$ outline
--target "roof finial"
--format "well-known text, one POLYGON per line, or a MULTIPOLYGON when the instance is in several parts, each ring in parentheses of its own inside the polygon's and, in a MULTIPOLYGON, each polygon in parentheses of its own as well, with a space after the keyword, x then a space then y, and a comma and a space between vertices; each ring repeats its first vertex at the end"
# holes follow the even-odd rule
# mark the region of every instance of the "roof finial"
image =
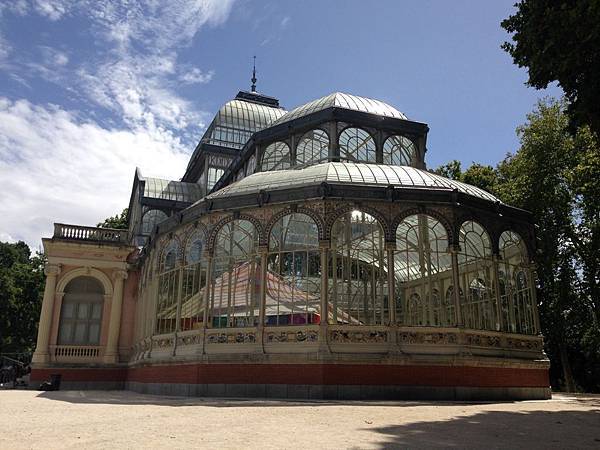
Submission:
POLYGON ((256 56, 254 56, 253 59, 254 59, 253 68, 253 75, 251 80, 252 82, 251 88, 251 92, 256 92, 256 80, 257 82, 256 73, 256 69, 255 64, 256 60, 256 56))

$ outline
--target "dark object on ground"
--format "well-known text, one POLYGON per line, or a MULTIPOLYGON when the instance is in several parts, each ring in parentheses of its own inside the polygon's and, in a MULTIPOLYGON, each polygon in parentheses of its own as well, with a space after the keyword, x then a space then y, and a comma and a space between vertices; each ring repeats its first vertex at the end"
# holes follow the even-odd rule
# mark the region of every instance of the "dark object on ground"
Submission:
POLYGON ((50 381, 45 381, 39 385, 39 390, 46 391, 56 391, 60 390, 61 378, 61 374, 51 374, 50 377, 50 381))

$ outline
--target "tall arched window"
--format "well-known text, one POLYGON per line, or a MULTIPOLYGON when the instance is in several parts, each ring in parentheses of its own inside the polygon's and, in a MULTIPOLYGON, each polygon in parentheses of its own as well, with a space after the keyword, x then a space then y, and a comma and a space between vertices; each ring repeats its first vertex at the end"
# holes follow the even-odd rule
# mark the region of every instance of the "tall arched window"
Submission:
POLYGON ((436 218, 423 214, 408 216, 401 222, 396 231, 396 248, 394 261, 395 283, 397 309, 400 313, 397 318, 402 323, 409 325, 447 326, 455 323, 452 303, 448 304, 446 295, 442 304, 439 293, 446 292, 452 283, 451 257, 448 251, 448 239, 446 229, 436 218), (414 294, 418 295, 419 303, 409 302, 414 294), (418 305, 419 311, 413 310, 418 305))
POLYGON ((500 237, 499 242, 500 254, 499 270, 502 318, 505 330, 512 332, 532 334, 536 333, 534 317, 536 313, 533 303, 532 289, 534 289, 529 268, 527 251, 523 240, 517 233, 510 231, 504 231, 500 237))
POLYGON ((219 231, 216 237, 211 280, 210 299, 210 326, 218 328, 225 327, 237 327, 254 326, 258 325, 259 311, 260 271, 257 251, 258 241, 258 232, 252 223, 246 220, 234 220, 225 224, 219 231))
POLYGON ((99 345, 102 316, 104 301, 104 290, 102 285, 95 277, 81 276, 72 280, 67 284, 61 308, 58 343, 62 345, 99 345))
POLYGON ((277 142, 270 144, 265 150, 262 159, 261 171, 281 170, 290 168, 290 150, 288 145, 283 142, 277 142))
POLYGON ((467 221, 461 226, 459 238, 460 250, 458 257, 459 267, 459 278, 461 287, 466 294, 461 309, 464 324, 466 328, 496 330, 494 303, 494 293, 492 289, 492 273, 493 268, 491 242, 488 234, 480 224, 472 221, 467 221))
POLYGON ((270 234, 267 280, 267 291, 265 320, 267 325, 295 325, 320 323, 320 294, 321 272, 320 255, 318 241, 318 227, 310 216, 299 213, 294 213, 285 216, 275 223, 270 234))
POLYGON ((334 224, 331 231, 331 250, 329 260, 330 298, 329 299, 329 321, 334 324, 375 325, 386 324, 389 319, 387 283, 387 271, 384 247, 384 236, 381 226, 375 218, 364 212, 355 210, 342 215, 334 224))
POLYGON ((305 133, 300 140, 296 148, 296 164, 300 165, 325 161, 328 159, 329 151, 329 139, 327 133, 319 128, 305 133))
POLYGON ((414 143, 409 139, 403 136, 398 135, 394 135, 387 138, 383 146, 383 164, 394 165, 411 165, 413 161, 416 152, 414 143))
POLYGON ((376 147, 375 142, 371 135, 365 130, 358 128, 345 128, 339 136, 339 142, 340 156, 342 160, 346 160, 354 162, 376 162, 376 147))
POLYGON ((206 301, 204 294, 206 283, 206 279, 207 261, 205 255, 205 236, 203 232, 199 230, 195 230, 189 237, 186 244, 184 258, 184 265, 182 269, 180 320, 180 325, 179 329, 183 331, 187 330, 200 328, 204 315, 204 311, 206 307, 206 301))
POLYGON ((146 212, 143 216, 142 221, 142 225, 141 234, 150 234, 155 226, 168 218, 167 214, 160 210, 155 209, 151 209, 146 212))
POLYGON ((157 304, 156 323, 156 333, 160 334, 165 333, 171 333, 175 331, 177 326, 177 305, 179 294, 179 281, 180 271, 178 265, 180 248, 177 239, 172 239, 163 249, 159 263, 159 275, 157 304))

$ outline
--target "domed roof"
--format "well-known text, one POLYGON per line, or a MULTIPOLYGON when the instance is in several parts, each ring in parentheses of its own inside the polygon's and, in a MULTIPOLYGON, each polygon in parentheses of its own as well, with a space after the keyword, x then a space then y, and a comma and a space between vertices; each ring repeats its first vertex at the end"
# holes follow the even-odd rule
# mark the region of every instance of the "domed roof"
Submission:
POLYGON ((201 141, 215 145, 237 148, 242 148, 254 132, 259 131, 267 127, 274 121, 286 113, 284 109, 277 107, 249 101, 234 99, 224 104, 217 113, 201 141))
POLYGON ((317 99, 293 109, 280 117, 270 124, 273 126, 283 123, 332 107, 336 107, 378 115, 406 120, 407 118, 404 114, 390 105, 378 100, 337 92, 335 92, 324 97, 317 99))
POLYGON ((464 183, 449 179, 427 171, 408 166, 396 166, 377 164, 342 162, 329 162, 303 168, 263 172, 259 172, 226 186, 206 197, 210 199, 257 193, 262 190, 271 191, 294 188, 312 185, 319 185, 324 182, 332 184, 348 184, 386 187, 391 185, 397 188, 404 188, 443 191, 452 191, 456 189, 460 192, 492 202, 500 202, 498 198, 480 188, 464 183))

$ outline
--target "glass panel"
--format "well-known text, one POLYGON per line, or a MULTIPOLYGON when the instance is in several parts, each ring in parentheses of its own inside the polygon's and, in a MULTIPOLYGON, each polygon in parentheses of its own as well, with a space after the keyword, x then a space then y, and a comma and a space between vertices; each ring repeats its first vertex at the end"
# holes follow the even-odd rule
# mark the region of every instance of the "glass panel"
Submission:
POLYGON ((327 133, 322 130, 318 129, 316 130, 312 130, 304 134, 297 145, 296 152, 296 164, 301 165, 303 164, 316 163, 323 161, 327 161, 329 153, 329 139, 327 133))
POLYGON ((355 162, 376 162, 376 149, 374 140, 367 131, 357 128, 346 128, 340 135, 339 139, 340 157, 344 160, 355 162))
POLYGON ((319 324, 321 319, 320 308, 320 295, 321 275, 320 253, 318 243, 318 227, 311 217, 304 214, 288 214, 275 223, 271 232, 268 258, 265 321, 265 325, 286 325, 319 324))
POLYGON ((493 300, 496 294, 492 289, 492 276, 493 266, 490 237, 480 224, 468 220, 461 227, 459 236, 460 250, 458 255, 460 284, 466 295, 462 298, 461 312, 463 316, 463 322, 466 328, 495 330, 497 326, 496 313, 493 300))
POLYGON ((235 220, 224 225, 219 231, 216 238, 211 283, 210 313, 209 326, 218 328, 223 327, 233 327, 256 326, 258 322, 259 307, 258 294, 260 290, 260 278, 259 258, 257 254, 258 234, 252 223, 245 220, 235 220))
POLYGON ((290 151, 288 145, 282 142, 276 142, 271 144, 265 149, 262 161, 261 171, 266 171, 288 169, 290 166, 290 151))
POLYGON ((156 225, 168 218, 167 214, 160 210, 153 209, 148 211, 144 214, 142 220, 142 224, 141 233, 146 235, 150 234, 156 225))
POLYGON ((59 339, 59 344, 67 344, 72 342, 73 324, 69 322, 62 322, 60 326, 59 339))
POLYGON ((77 318, 80 319, 87 319, 89 316, 90 305, 86 303, 80 303, 78 304, 77 313, 77 318))
POLYGON ((328 316, 330 323, 360 325, 379 325, 386 324, 389 317, 388 304, 387 269, 385 261, 384 236, 380 226, 376 219, 366 213, 355 210, 344 215, 335 222, 331 234, 331 249, 329 261, 330 301, 328 316))
POLYGON ((100 324, 98 323, 91 323, 89 329, 89 333, 88 344, 93 345, 97 345, 99 342, 100 328, 100 324))
POLYGON ((452 295, 452 271, 451 256, 448 252, 448 239, 445 227, 436 219, 430 216, 422 214, 409 216, 401 222, 396 231, 396 250, 394 254, 394 265, 397 319, 401 323, 412 326, 450 326, 455 324, 454 302, 452 295), (444 297, 440 299, 440 292, 447 293, 444 297))
POLYGON ((72 303, 63 303, 62 308, 62 317, 65 319, 70 319, 74 317, 74 312, 75 308, 73 307, 76 306, 72 303))
POLYGON ((74 343, 76 344, 87 344, 86 339, 87 323, 79 322, 75 324, 75 328, 74 343))
POLYGON ((394 135, 386 139, 383 148, 383 163, 390 165, 411 165, 415 156, 416 151, 414 143, 409 139, 403 136, 398 135, 394 135))

